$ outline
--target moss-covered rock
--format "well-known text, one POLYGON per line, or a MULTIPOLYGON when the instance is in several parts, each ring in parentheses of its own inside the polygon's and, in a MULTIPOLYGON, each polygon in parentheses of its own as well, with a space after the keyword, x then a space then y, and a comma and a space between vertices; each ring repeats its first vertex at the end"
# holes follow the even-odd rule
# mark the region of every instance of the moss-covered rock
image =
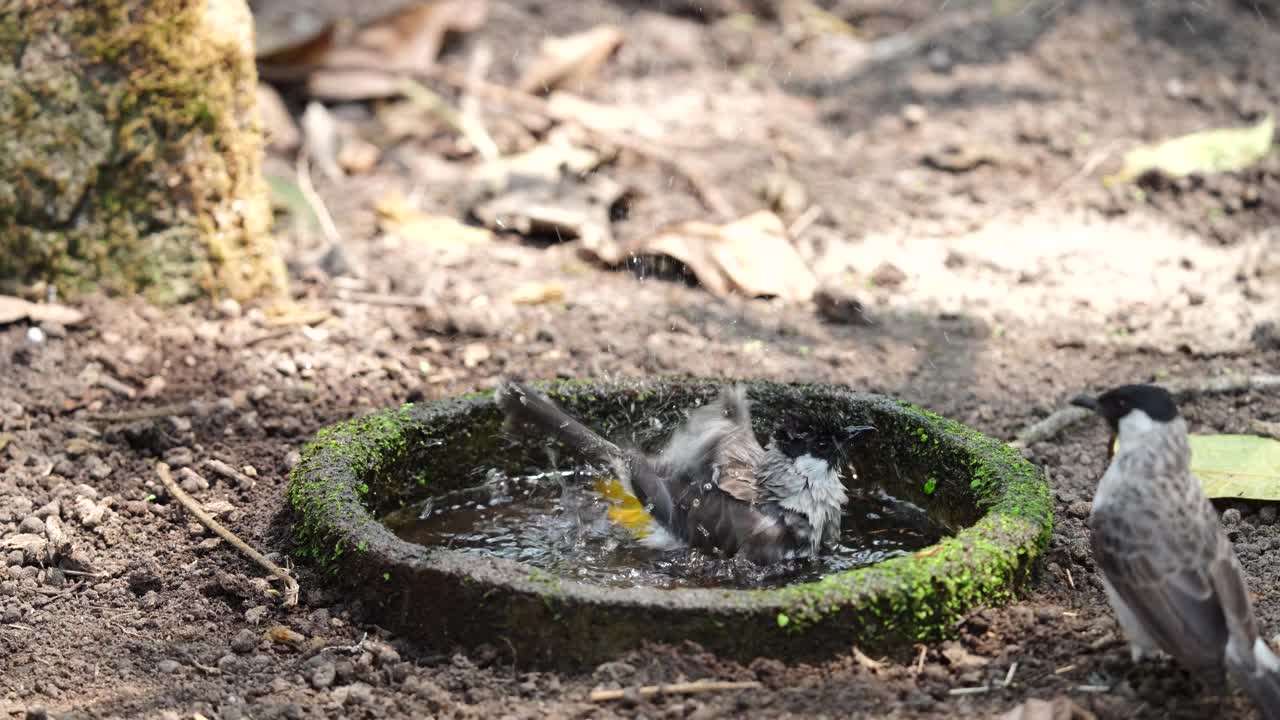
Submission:
POLYGON ((96 286, 115 293, 144 292, 154 301, 173 302, 204 294, 225 294, 241 299, 284 288, 284 268, 269 233, 270 207, 261 171, 262 132, 256 109, 252 19, 243 0, 155 0, 146 4, 121 0, 74 0, 56 3, 12 3, 0 16, 0 279, 12 284, 51 283, 70 296, 96 286))

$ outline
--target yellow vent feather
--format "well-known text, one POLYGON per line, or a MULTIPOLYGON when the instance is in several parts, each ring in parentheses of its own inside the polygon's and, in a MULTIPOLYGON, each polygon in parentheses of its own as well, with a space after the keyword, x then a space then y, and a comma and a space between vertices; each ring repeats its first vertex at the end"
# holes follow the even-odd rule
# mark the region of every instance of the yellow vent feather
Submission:
POLYGON ((627 529, 640 538, 644 538, 651 533, 653 520, 636 497, 630 494, 616 478, 608 477, 600 477, 595 480, 594 489, 611 504, 606 513, 611 521, 627 529))

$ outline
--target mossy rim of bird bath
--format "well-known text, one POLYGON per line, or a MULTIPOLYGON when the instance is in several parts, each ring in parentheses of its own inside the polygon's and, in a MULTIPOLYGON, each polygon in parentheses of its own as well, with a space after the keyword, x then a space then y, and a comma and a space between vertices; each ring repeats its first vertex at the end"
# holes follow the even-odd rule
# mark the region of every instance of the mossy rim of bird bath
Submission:
MULTIPOLYGON (((487 644, 510 649, 524 666, 580 667, 607 659, 647 641, 694 641, 713 651, 746 660, 759 656, 812 660, 857 646, 868 652, 906 652, 914 642, 942 638, 969 609, 1010 601, 1045 548, 1053 525, 1051 496, 1043 474, 1016 450, 963 425, 901 401, 838 386, 747 381, 757 433, 763 437, 799 410, 836 413, 879 429, 855 461, 860 478, 877 479, 894 495, 922 506, 953 534, 925 550, 810 582, 771 589, 670 589, 602 587, 563 578, 508 560, 415 545, 399 539, 376 519, 387 511, 426 495, 476 483, 473 467, 528 467, 544 460, 544 444, 506 434, 490 392, 384 410, 323 429, 305 448, 288 484, 297 554, 361 601, 365 618, 433 648, 487 644)), ((607 381, 561 381, 537 386, 570 412, 608 435, 657 414, 668 430, 686 409, 710 400, 725 381, 692 378, 607 381)), ((662 433, 656 430, 638 441, 650 444, 662 433)))

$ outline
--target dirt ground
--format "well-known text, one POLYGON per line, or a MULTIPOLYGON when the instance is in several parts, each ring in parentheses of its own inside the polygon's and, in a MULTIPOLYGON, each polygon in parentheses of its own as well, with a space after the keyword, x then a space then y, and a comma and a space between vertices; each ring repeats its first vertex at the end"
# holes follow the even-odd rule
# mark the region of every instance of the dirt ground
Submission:
MULTIPOLYGON (((732 3, 542 2, 493 3, 487 25, 450 46, 441 62, 461 68, 481 44, 492 50, 491 82, 510 84, 542 38, 616 21, 628 37, 588 96, 651 122, 742 214, 764 206, 760 182, 773 175, 793 189, 778 211, 789 224, 808 216, 795 242, 820 280, 863 303, 863 322, 838 323, 810 303, 714 296, 695 284, 599 267, 570 244, 523 241, 511 234, 457 252, 380 233, 372 206, 393 189, 414 199, 422 211, 465 218, 456 172, 472 160, 441 135, 386 142, 366 104, 333 108, 335 117, 383 150, 372 172, 316 182, 343 238, 335 251, 314 234, 286 238, 298 308, 321 313, 308 325, 224 301, 161 311, 129 299, 93 298, 79 304, 91 317, 82 327, 0 327, 0 540, 61 526, 73 545, 48 567, 17 549, 0 560, 0 717, 334 717, 991 717, 1031 698, 1067 697, 1102 718, 1252 718, 1243 698, 1211 699, 1171 665, 1132 666, 1104 598, 1083 525, 1107 440, 1097 423, 1074 428, 1027 451, 1050 471, 1058 510, 1051 550, 1023 600, 974 613, 950 640, 872 667, 849 653, 818 665, 725 662, 693 646, 645 648, 579 676, 514 670, 504 649, 413 648, 369 625, 306 566, 295 567, 303 602, 289 610, 263 592, 265 573, 199 526, 168 498, 151 467, 157 458, 199 473, 179 478, 237 534, 284 563, 290 548, 283 485, 297 450, 319 427, 381 407, 489 387, 506 371, 534 378, 682 373, 843 383, 904 398, 1008 440, 1082 390, 1129 382, 1280 371, 1280 262, 1280 152, 1246 172, 1105 190, 1099 178, 1117 167, 1124 143, 1249 122, 1280 103, 1280 36, 1274 2, 827 3, 864 35, 801 34, 787 21, 698 16, 732 3), (702 678, 761 680, 763 690, 601 704, 586 700, 591 689, 702 678), (563 301, 514 306, 506 298, 527 279, 563 284, 563 301), (425 309, 368 303, 352 293, 436 298, 425 309), (906 38, 915 50, 868 64, 867 48, 906 38), (248 482, 228 481, 207 469, 210 458, 246 472, 248 482), (279 643, 266 632, 281 624, 301 637, 279 643), (939 170, 937 157, 980 159, 939 170), (119 415, 167 405, 152 417, 119 415)), ((625 151, 601 172, 635 191, 611 229, 621 239, 640 237, 667 222, 708 217, 686 181, 649 157, 625 151)), ((1222 505, 1269 637, 1280 632, 1280 527, 1274 506, 1222 505)), ((1183 408, 1194 432, 1249 432, 1249 419, 1280 420, 1280 395, 1247 393, 1195 399, 1183 408)), ((518 143, 498 112, 485 109, 499 143, 518 143)))

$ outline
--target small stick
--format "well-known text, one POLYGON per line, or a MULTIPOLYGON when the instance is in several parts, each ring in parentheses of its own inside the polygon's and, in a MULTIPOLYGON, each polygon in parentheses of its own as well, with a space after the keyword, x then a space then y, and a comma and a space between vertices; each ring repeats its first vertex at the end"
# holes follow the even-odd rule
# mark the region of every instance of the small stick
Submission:
POLYGON ((1074 590, 1076 589, 1074 583, 1072 575, 1069 569, 1064 569, 1071 589, 1074 590))
POLYGON ((167 464, 160 462, 156 464, 156 471, 166 489, 184 508, 204 525, 282 581, 285 587, 283 595, 283 606, 288 607, 294 606, 298 603, 299 586, 296 580, 275 564, 215 520, 193 499, 182 490, 174 480, 167 464))
POLYGON ((823 208, 817 204, 812 204, 788 227, 788 236, 793 240, 797 239, 800 235, 817 221, 821 216, 823 212, 823 208))
POLYGON ((253 485, 253 479, 229 465, 217 459, 210 458, 203 461, 202 465, 221 477, 234 481, 241 487, 253 485))
MULTIPOLYGON (((756 689, 763 688, 762 683, 755 681, 736 682, 732 681, 696 681, 663 685, 649 685, 638 688, 638 692, 641 697, 651 697, 657 695, 687 695, 711 692, 756 689)), ((624 698, 630 690, 624 689, 592 691, 588 699, 593 702, 601 702, 612 701, 624 698)))
POLYGON ((1107 685, 1079 685, 1074 688, 1080 692, 1095 693, 1102 693, 1109 692, 1111 688, 1107 685))
POLYGON ((980 686, 970 687, 953 688, 948 691, 948 694, 953 696, 974 695, 990 692, 991 688, 989 685, 984 685, 980 686))
POLYGON ((426 298, 414 296, 371 293, 352 291, 343 291, 338 294, 338 299, 350 302, 393 307, 421 308, 425 309, 433 306, 426 298))
POLYGON ((1011 665, 1003 681, 1002 686, 1004 688, 1008 688, 1012 682, 1018 666, 1018 662, 1014 661, 1011 665))
POLYGON ((916 674, 919 674, 923 672, 926 658, 927 647, 923 645, 919 646, 919 653, 915 667, 916 674))
POLYGON ((1054 675, 1061 675, 1071 671, 1075 669, 1076 665, 1072 663, 1061 667, 1054 670, 1054 675))
POLYGON ((309 160, 309 151, 299 152, 296 163, 295 172, 299 189, 317 217, 327 240, 333 245, 341 241, 340 234, 332 217, 322 199, 316 191, 311 179, 309 160))
POLYGON ((98 378, 96 384, 120 396, 130 399, 135 398, 137 394, 136 390, 122 381, 103 372, 98 378))

